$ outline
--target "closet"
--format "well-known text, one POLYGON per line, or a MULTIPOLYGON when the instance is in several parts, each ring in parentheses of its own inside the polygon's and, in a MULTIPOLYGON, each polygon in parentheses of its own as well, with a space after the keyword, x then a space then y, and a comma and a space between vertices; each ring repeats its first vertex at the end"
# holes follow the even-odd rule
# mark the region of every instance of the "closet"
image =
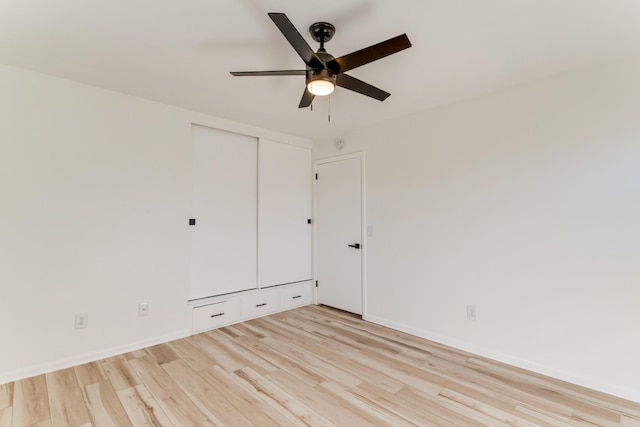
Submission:
POLYGON ((192 124, 193 153, 192 215, 189 219, 192 240, 191 251, 192 276, 189 292, 189 304, 192 309, 192 331, 196 332, 311 303, 313 294, 311 261, 312 209, 311 155, 310 148, 220 130, 192 124))

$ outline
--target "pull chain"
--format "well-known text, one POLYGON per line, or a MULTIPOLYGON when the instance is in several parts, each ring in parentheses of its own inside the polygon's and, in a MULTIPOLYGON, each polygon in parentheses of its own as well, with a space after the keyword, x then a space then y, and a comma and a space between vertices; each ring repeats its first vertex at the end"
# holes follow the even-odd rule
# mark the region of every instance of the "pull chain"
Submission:
POLYGON ((329 95, 328 98, 328 122, 332 121, 331 120, 331 95, 329 95))

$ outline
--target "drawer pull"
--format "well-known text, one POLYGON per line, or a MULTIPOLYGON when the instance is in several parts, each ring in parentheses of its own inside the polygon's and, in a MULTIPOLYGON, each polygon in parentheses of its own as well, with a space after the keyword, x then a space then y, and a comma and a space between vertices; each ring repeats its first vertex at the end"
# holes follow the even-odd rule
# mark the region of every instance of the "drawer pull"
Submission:
POLYGON ((260 303, 262 304, 257 304, 256 307, 260 307, 265 306, 268 304, 266 303, 260 303))
POLYGON ((226 313, 223 312, 221 313, 214 314, 210 316, 212 318, 222 316, 226 313))
POLYGON ((292 299, 297 299, 302 297, 302 295, 296 295, 298 296, 293 296, 292 299))

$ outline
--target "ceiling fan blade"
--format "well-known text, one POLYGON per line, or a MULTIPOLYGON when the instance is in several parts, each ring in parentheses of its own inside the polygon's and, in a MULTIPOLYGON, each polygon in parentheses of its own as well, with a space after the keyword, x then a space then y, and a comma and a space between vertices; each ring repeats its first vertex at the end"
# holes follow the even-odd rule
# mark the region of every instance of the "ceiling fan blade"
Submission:
POLYGON ((318 69, 324 68, 323 63, 297 30, 288 18, 284 13, 268 13, 269 16, 287 40, 296 51, 306 64, 313 68, 318 69))
POLYGON ((316 95, 311 94, 305 87, 305 90, 301 99, 299 106, 299 108, 305 108, 311 105, 312 102, 315 96, 316 95))
POLYGON ((233 72, 229 72, 234 76, 285 76, 302 75, 306 75, 306 70, 275 70, 273 71, 251 71, 233 72))
POLYGON ((367 83, 358 79, 353 77, 346 74, 338 74, 336 84, 339 86, 373 98, 378 100, 383 101, 390 96, 390 93, 386 92, 367 83))
POLYGON ((402 34, 393 38, 337 58, 327 62, 327 68, 336 72, 342 73, 398 52, 412 46, 406 34, 402 34))

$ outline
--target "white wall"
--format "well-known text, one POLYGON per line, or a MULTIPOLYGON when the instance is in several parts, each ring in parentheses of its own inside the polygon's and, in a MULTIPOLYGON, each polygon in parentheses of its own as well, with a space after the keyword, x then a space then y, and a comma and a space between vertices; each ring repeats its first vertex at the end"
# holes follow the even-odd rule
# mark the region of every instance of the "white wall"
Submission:
POLYGON ((331 141, 315 141, 315 159, 360 150, 366 151, 367 223, 374 227, 374 236, 368 239, 367 280, 367 319, 442 341, 471 351, 635 400, 640 401, 640 174, 640 58, 557 76, 526 86, 440 108, 345 135, 346 147, 338 153, 331 141), (466 304, 477 304, 477 322, 466 321, 466 304))
POLYGON ((10 67, 0 66, 0 383, 172 339, 188 333, 187 291, 190 278, 190 238, 187 220, 191 213, 191 122, 302 145, 310 142, 124 95, 10 67), (88 329, 74 330, 74 314, 89 312, 88 329), (149 317, 137 317, 138 302, 149 302, 149 317))

